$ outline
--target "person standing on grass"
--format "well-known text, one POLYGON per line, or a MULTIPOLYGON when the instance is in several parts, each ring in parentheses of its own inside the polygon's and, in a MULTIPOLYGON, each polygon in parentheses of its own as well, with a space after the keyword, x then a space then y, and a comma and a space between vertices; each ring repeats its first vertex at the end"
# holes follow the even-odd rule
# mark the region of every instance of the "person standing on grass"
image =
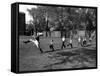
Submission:
POLYGON ((63 36, 62 39, 62 44, 61 49, 63 49, 63 47, 66 48, 65 43, 65 36, 63 36))
POLYGON ((53 38, 50 42, 50 46, 49 46, 52 51, 54 51, 54 44, 53 46, 54 43, 53 38))
POLYGON ((69 43, 67 46, 71 46, 69 47, 73 48, 72 42, 72 38, 70 38, 69 43))

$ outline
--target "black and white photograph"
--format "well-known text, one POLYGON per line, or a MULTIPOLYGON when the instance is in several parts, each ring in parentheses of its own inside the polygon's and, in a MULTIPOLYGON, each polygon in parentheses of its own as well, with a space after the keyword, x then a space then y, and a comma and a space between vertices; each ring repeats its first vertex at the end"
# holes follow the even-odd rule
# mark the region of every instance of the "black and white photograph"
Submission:
POLYGON ((62 70, 79 69, 92 68, 96 68, 97 66, 97 9, 96 7, 74 6, 61 5, 39 4, 19 4, 18 23, 18 32, 19 38, 18 36, 19 56, 19 70, 20 72, 31 71, 47 71, 62 70))

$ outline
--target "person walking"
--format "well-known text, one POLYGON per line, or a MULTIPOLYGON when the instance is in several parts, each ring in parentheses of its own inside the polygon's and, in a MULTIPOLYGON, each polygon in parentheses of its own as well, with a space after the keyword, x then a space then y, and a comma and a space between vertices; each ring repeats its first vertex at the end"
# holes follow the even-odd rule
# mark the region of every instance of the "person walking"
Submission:
POLYGON ((49 46, 52 51, 54 51, 54 44, 53 46, 54 43, 53 38, 50 42, 50 45, 49 46))
POLYGON ((69 43, 67 46, 71 46, 69 47, 73 48, 72 42, 72 38, 70 38, 69 43))
POLYGON ((65 43, 65 36, 63 36, 62 39, 62 44, 61 49, 66 48, 65 43))
POLYGON ((79 35, 78 40, 78 46, 82 45, 81 41, 81 37, 79 35))

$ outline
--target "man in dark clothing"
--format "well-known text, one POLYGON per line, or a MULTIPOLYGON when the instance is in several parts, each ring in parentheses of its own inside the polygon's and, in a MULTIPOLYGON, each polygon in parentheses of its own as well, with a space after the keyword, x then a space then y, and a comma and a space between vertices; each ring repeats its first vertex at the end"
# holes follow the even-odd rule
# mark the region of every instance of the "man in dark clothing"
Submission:
POLYGON ((54 51, 53 40, 51 40, 50 45, 51 46, 49 46, 52 51, 54 51))
POLYGON ((33 36, 33 39, 30 39, 26 41, 22 41, 26 44, 32 42, 37 46, 37 49, 38 47, 42 54, 43 52, 44 51, 40 48, 39 35, 36 37, 33 36))
POLYGON ((66 48, 65 43, 65 37, 63 35, 62 40, 62 44, 61 49, 63 49, 63 47, 66 48))

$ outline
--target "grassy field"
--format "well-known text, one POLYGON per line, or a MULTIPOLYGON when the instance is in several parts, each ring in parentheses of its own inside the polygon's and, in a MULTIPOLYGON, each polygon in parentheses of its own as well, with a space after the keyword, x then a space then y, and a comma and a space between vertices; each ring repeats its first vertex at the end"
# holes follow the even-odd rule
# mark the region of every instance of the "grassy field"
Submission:
MULTIPOLYGON (((22 42, 29 39, 32 37, 26 36, 20 36, 19 43, 19 70, 22 71, 28 71, 45 70, 60 69, 64 69, 79 68, 92 67, 96 67, 96 44, 95 40, 92 41, 92 45, 87 47, 78 47, 77 39, 76 41, 74 38, 73 43, 73 47, 75 48, 70 48, 70 46, 65 48, 66 49, 61 50, 61 38, 53 38, 54 42, 54 46, 55 50, 53 53, 49 48, 50 39, 52 38, 45 38, 41 37, 40 40, 40 45, 44 52, 45 53, 41 53, 37 47, 32 43, 25 44, 22 42)), ((66 46, 67 44, 69 42, 66 42, 66 46)), ((67 39, 66 39, 67 41, 69 40, 67 39)))

